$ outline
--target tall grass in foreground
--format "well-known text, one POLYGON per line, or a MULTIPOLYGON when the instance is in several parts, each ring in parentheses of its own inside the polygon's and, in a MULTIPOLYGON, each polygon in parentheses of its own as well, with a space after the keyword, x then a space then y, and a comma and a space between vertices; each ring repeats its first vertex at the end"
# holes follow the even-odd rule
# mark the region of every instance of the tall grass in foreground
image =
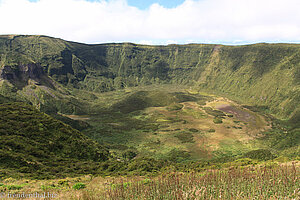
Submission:
MULTIPOLYGON (((105 199, 163 199, 205 199, 260 199, 299 199, 300 193, 299 169, 293 163, 292 165, 269 167, 265 166, 257 167, 247 167, 231 168, 224 170, 211 170, 201 173, 173 173, 162 175, 153 179, 135 180, 137 181, 122 179, 112 183, 106 187, 106 193, 102 196, 105 199)), ((94 198, 90 195, 90 199, 98 199, 100 198, 94 198)))

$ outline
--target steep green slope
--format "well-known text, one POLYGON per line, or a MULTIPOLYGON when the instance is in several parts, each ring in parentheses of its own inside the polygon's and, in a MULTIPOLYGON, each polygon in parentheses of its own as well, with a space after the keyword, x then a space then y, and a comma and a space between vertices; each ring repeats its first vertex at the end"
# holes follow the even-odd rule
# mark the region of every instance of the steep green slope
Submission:
POLYGON ((300 46, 289 44, 262 44, 239 46, 206 45, 202 44, 157 46, 136 45, 128 43, 118 44, 86 45, 43 36, 0 36, 1 69, 12 65, 16 71, 20 71, 20 66, 34 63, 42 68, 45 73, 63 85, 96 92, 103 92, 128 87, 141 85, 169 83, 178 83, 212 91, 246 103, 262 106, 267 106, 270 113, 282 118, 298 118, 300 110, 298 103, 300 99, 300 46))
POLYGON ((64 174, 77 173, 91 173, 90 166, 95 167, 95 163, 107 160, 109 158, 109 154, 107 150, 78 131, 45 114, 40 112, 31 106, 23 103, 8 103, 0 105, 0 167, 7 170, 1 170, 1 176, 9 174, 8 168, 13 173, 19 172, 32 176, 41 174, 44 178, 47 174, 60 176, 64 174), (81 167, 77 168, 79 164, 81 167))
POLYGON ((80 48, 78 56, 86 63, 88 73, 81 85, 82 88, 86 88, 94 91, 106 91, 115 88, 148 84, 174 83, 185 84, 216 92, 247 103, 251 103, 265 106, 269 106, 271 113, 275 113, 281 117, 290 117, 296 113, 300 95, 299 79, 298 75, 300 68, 299 49, 299 45, 277 44, 278 45, 264 44, 234 47, 226 46, 204 45, 194 45, 153 47, 128 44, 121 45, 101 45, 91 48, 91 52, 80 48), (99 57, 99 61, 92 60, 90 56, 99 57))
POLYGON ((299 47, 296 45, 280 44, 259 44, 255 45, 238 47, 221 47, 215 56, 215 66, 213 65, 206 68, 207 74, 201 76, 203 77, 201 84, 205 87, 227 94, 235 98, 239 98, 245 103, 251 103, 259 105, 268 106, 271 112, 286 117, 295 115, 299 108, 298 104, 300 95, 299 78, 297 75, 300 69, 300 60, 299 47))

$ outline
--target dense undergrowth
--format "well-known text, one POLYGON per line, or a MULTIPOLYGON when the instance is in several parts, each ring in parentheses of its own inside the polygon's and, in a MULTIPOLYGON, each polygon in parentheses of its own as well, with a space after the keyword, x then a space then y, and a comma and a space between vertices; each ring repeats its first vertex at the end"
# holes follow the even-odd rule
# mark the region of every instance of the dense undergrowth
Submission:
POLYGON ((21 102, 18 103, 12 103, 0 104, 0 155, 1 177, 6 176, 23 177, 21 176, 40 178, 45 178, 57 176, 64 176, 79 173, 86 173, 85 170, 90 170, 96 166, 96 162, 106 161, 110 157, 107 149, 90 139, 78 131, 63 123, 45 114, 40 112, 31 106, 21 102))

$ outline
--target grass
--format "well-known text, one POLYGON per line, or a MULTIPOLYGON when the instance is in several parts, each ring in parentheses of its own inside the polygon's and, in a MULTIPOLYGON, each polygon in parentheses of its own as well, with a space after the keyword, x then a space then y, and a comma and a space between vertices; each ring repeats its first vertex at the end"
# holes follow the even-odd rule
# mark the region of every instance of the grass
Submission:
POLYGON ((300 182, 299 177, 300 174, 299 161, 285 163, 269 162, 254 165, 254 162, 244 162, 228 163, 227 168, 217 169, 212 166, 207 166, 198 172, 194 171, 188 172, 177 172, 170 169, 156 176, 140 176, 96 177, 88 175, 75 178, 44 180, 17 180, 9 178, 1 181, 0 186, 0 190, 5 193, 25 193, 27 194, 48 192, 55 195, 58 199, 74 200, 101 199, 109 200, 130 199, 148 200, 153 199, 191 199, 189 200, 208 199, 297 199, 299 195, 300 182), (11 190, 4 190, 9 187, 11 190))
POLYGON ((166 174, 150 179, 146 179, 143 181, 135 181, 131 182, 127 180, 121 180, 112 186, 107 187, 107 191, 105 197, 107 199, 181 199, 263 199, 278 199, 283 198, 294 199, 298 198, 300 182, 298 178, 299 174, 299 167, 297 170, 294 164, 291 166, 280 166, 268 168, 267 166, 253 167, 245 167, 231 168, 223 170, 210 170, 200 173, 174 173, 166 174))

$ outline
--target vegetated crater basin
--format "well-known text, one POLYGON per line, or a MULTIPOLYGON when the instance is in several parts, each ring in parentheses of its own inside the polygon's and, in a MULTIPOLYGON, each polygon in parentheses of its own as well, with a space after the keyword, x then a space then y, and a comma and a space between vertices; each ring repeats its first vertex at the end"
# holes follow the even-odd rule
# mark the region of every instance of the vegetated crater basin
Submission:
POLYGON ((130 88, 127 92, 123 90, 98 94, 98 100, 91 103, 91 112, 87 115, 68 115, 71 119, 84 120, 92 126, 82 131, 87 135, 100 142, 104 142, 109 145, 110 151, 118 155, 122 155, 124 151, 132 149, 137 152, 140 156, 144 156, 162 159, 169 159, 173 154, 186 156, 179 159, 202 160, 208 160, 221 155, 237 155, 255 148, 257 144, 253 141, 260 136, 261 132, 269 128, 267 120, 261 113, 253 112, 239 104, 224 97, 212 95, 199 91, 191 91, 186 88, 176 88, 166 85, 166 86, 130 88), (217 124, 215 121, 215 117, 219 117, 222 122, 217 124), (137 110, 136 105, 141 105, 137 110), (218 109, 223 112, 217 112, 218 109))

